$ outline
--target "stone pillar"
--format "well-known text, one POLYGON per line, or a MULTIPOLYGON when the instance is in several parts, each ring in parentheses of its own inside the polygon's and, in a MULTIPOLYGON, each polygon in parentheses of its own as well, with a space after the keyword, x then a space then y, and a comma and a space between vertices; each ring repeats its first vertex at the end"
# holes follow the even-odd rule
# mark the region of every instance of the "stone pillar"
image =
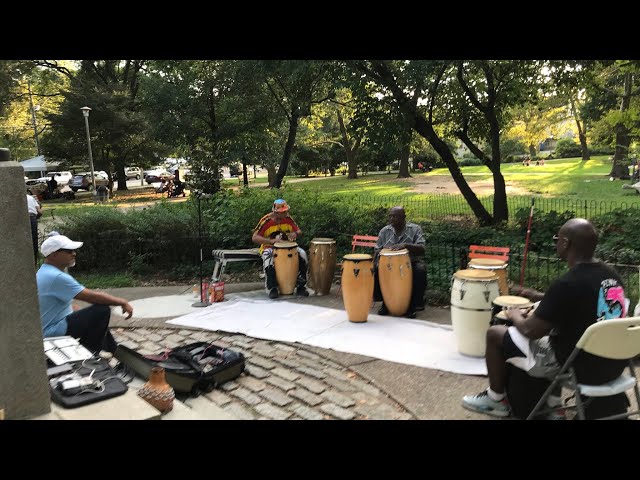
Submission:
POLYGON ((26 189, 24 179, 24 169, 16 162, 11 162, 9 149, 0 149, 0 179, 2 183, 0 199, 0 384, 0 407, 6 419, 24 419, 50 412, 50 398, 37 293, 30 225, 26 200, 26 189))

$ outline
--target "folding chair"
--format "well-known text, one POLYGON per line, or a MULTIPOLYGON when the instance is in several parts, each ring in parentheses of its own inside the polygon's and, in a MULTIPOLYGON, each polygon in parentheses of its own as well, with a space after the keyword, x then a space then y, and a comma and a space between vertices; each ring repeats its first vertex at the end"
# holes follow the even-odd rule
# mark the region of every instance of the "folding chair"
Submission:
POLYGON ((633 358, 640 354, 640 316, 631 318, 603 320, 588 327, 581 337, 573 351, 527 418, 529 420, 551 410, 540 411, 541 406, 545 404, 548 397, 557 385, 573 390, 575 394, 575 405, 564 406, 565 409, 576 409, 578 418, 584 421, 585 411, 581 396, 592 397, 609 397, 633 389, 637 404, 635 410, 624 413, 601 418, 602 419, 621 419, 640 414, 640 394, 637 383, 637 378, 634 371, 633 358), (630 376, 623 373, 620 377, 601 385, 588 385, 578 383, 573 365, 574 360, 582 351, 608 359, 628 360, 630 376))
POLYGON ((482 258, 500 260, 507 262, 509 261, 509 257, 510 247, 479 246, 481 245, 470 245, 469 250, 468 258, 471 259, 478 258, 482 258))

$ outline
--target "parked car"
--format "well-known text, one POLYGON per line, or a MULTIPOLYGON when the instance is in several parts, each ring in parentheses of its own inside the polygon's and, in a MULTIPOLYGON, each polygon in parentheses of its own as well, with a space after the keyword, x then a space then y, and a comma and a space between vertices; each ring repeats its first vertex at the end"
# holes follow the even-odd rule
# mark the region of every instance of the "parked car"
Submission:
MULTIPOLYGON (((136 167, 125 167, 125 169, 126 180, 135 179, 139 180, 142 176, 142 172, 140 168, 136 167)), ((114 180, 117 180, 117 173, 113 173, 114 180)))
POLYGON ((148 184, 160 182, 163 180, 161 179, 169 180, 175 177, 165 170, 150 170, 146 172, 145 179, 148 184))
POLYGON ((35 182, 41 182, 45 183, 49 181, 52 175, 56 176, 54 177, 59 186, 67 185, 71 180, 73 176, 70 171, 62 171, 58 172, 48 172, 46 176, 38 178, 35 182))
MULTIPOLYGON (((69 187, 76 193, 79 189, 90 191, 93 187, 91 179, 91 172, 76 174, 69 183, 69 187)), ((109 182, 107 177, 103 173, 95 172, 95 179, 96 187, 104 185, 104 186, 108 186, 109 182)))

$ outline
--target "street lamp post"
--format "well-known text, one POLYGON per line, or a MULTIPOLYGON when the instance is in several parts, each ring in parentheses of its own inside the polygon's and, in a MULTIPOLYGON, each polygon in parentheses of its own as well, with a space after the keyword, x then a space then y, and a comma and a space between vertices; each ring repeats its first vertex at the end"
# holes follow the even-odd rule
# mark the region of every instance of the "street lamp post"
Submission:
POLYGON ((94 166, 93 162, 91 145, 88 119, 91 108, 86 106, 81 108, 85 121, 86 130, 88 146, 88 150, 90 166, 92 183, 93 189, 93 195, 96 195, 96 188, 95 181, 94 166))

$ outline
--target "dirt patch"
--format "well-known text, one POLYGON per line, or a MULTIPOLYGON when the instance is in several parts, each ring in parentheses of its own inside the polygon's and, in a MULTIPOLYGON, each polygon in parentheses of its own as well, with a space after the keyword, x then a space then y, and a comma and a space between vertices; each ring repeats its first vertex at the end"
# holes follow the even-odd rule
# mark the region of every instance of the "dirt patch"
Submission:
MULTIPOLYGON (((460 191, 451 176, 445 175, 421 174, 406 180, 412 185, 412 189, 418 193, 435 193, 460 194, 460 191)), ((473 180, 474 177, 468 176, 466 179, 471 189, 479 196, 490 195, 494 193, 493 181, 491 178, 482 180, 473 180)), ((531 192, 508 181, 506 183, 506 193, 513 195, 529 195, 531 192)))

